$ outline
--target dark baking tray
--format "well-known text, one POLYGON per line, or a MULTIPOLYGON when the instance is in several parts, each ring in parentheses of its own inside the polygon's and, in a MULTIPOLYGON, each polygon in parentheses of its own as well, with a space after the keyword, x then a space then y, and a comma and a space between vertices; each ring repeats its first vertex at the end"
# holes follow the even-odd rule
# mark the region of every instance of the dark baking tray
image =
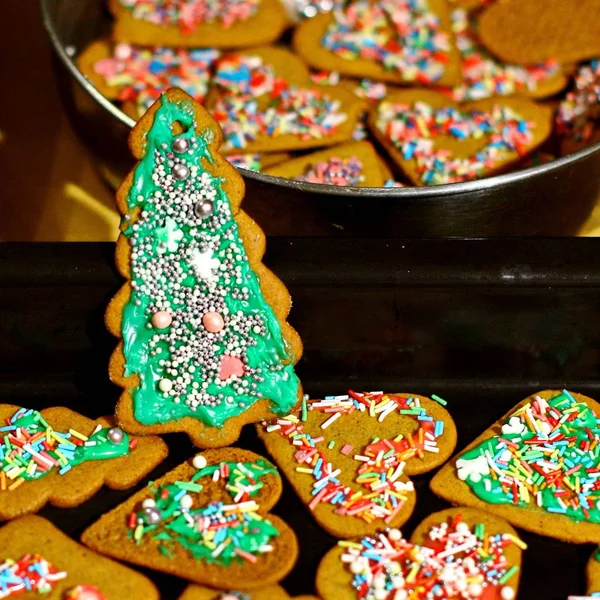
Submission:
MULTIPOLYGON (((305 354, 298 371, 310 395, 344 392, 347 388, 436 393, 446 398, 459 429, 459 448, 526 395, 546 387, 565 387, 598 397, 600 390, 600 279, 598 264, 600 242, 593 239, 464 240, 342 240, 281 238, 270 240, 266 262, 284 280, 295 300, 290 320, 304 338, 305 354)), ((40 408, 64 404, 93 417, 110 412, 119 393, 106 377, 107 360, 116 342, 104 329, 102 317, 106 303, 122 282, 112 267, 113 244, 0 244, 0 401, 40 408)), ((524 533, 529 549, 525 554, 520 599, 558 600, 585 591, 584 568, 592 546, 574 546, 524 533)), ((336 541, 320 530, 293 493, 287 488, 276 509, 299 533, 302 554, 297 566, 283 584, 293 594, 313 592, 313 575, 320 558, 336 541)), ((132 493, 105 490, 77 509, 63 510, 47 507, 41 512, 72 536, 132 493)), ((425 514, 445 506, 427 490, 427 477, 416 478, 418 501, 414 516, 404 528, 407 534, 425 514)), ((185 435, 167 436, 172 455, 151 476, 157 476, 194 453, 185 435)), ((164 599, 175 599, 185 583, 172 577, 146 572, 160 587, 164 599)), ((243 447, 265 451, 249 426, 239 442, 243 447)))

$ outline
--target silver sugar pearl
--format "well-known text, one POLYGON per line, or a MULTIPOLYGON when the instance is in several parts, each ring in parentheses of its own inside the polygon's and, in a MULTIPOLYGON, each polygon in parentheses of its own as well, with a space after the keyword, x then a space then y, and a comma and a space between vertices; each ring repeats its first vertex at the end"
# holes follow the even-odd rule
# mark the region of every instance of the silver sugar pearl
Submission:
POLYGON ((161 522, 162 518, 162 514, 161 514, 160 510, 154 507, 145 507, 142 512, 145 520, 147 524, 151 525, 155 525, 161 522))
POLYGON ((198 218, 205 218, 213 214, 214 209, 214 205, 212 201, 208 200, 203 200, 195 204, 194 211, 198 218))
POLYGON ((179 163, 173 166, 172 172, 174 177, 179 180, 183 180, 187 179, 190 173, 189 169, 184 165, 179 163))
POLYGON ((124 437, 124 433, 121 429, 114 427, 107 432, 107 436, 110 441, 115 444, 119 444, 123 441, 124 437))
POLYGON ((181 153, 186 152, 189 148, 189 143, 188 139, 181 137, 179 138, 178 138, 173 142, 172 147, 173 151, 177 153, 181 153))

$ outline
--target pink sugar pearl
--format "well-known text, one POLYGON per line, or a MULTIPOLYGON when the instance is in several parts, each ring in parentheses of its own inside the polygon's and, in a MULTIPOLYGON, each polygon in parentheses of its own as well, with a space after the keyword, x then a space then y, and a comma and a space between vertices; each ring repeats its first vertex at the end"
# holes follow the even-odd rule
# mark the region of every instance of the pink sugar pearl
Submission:
POLYGON ((119 60, 126 60, 130 58, 132 53, 132 49, 130 45, 125 43, 121 43, 116 45, 114 52, 114 56, 119 60))
POLYGON ((202 323, 204 327, 208 332, 213 333, 218 333, 223 329, 224 325, 224 320, 221 314, 217 312, 210 311, 204 314, 202 318, 202 323))
POLYGON ((169 326, 172 321, 172 317, 170 313, 162 310, 155 313, 152 318, 152 322, 155 327, 159 329, 163 329, 169 326))

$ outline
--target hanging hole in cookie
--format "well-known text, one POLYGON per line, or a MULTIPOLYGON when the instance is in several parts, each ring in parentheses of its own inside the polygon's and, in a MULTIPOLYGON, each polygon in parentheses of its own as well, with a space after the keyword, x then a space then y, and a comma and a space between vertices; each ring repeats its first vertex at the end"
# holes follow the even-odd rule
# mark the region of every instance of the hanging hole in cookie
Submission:
POLYGON ((185 133, 189 130, 189 126, 177 120, 171 123, 171 128, 172 134, 176 136, 185 133))

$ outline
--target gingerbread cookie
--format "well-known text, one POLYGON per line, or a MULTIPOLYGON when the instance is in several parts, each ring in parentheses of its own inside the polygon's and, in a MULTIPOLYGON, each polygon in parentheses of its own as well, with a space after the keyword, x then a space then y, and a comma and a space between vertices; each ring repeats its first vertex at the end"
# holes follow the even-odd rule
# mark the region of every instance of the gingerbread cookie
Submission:
POLYGON ((333 145, 350 140, 360 115, 364 112, 366 105, 345 89, 320 87, 311 81, 309 71, 299 58, 283 48, 265 47, 244 53, 234 54, 219 60, 213 82, 213 88, 205 105, 224 131, 224 144, 222 150, 223 154, 285 151, 333 145))
POLYGON ((289 23, 283 8, 278 0, 109 0, 109 7, 116 20, 112 37, 118 42, 127 42, 144 46, 159 45, 172 47, 219 48, 243 48, 273 42, 280 36, 289 23))
POLYGON ((372 534, 387 526, 399 527, 412 515, 416 499, 414 488, 409 476, 431 471, 446 461, 453 452, 456 442, 456 428, 449 414, 437 401, 421 396, 400 394, 358 393, 350 391, 347 395, 303 402, 301 409, 285 417, 257 425, 259 436, 303 502, 309 507, 318 523, 331 534, 340 538, 372 534))
POLYGON ((369 129, 384 146, 397 164, 415 185, 439 185, 484 177, 504 170, 543 143, 551 132, 552 110, 525 98, 488 99, 457 105, 441 93, 427 90, 414 89, 397 91, 371 109, 368 119, 369 129))
POLYGON ((340 145, 296 158, 265 170, 266 174, 305 182, 339 186, 366 187, 379 187, 383 185, 382 171, 380 160, 371 144, 365 141, 359 141, 340 145))
POLYGON ((61 407, 44 409, 40 412, 4 404, 0 406, 0 420, 3 424, 0 430, 0 520, 8 520, 27 513, 39 511, 47 502, 62 508, 74 507, 88 500, 105 484, 112 489, 125 489, 131 487, 143 478, 168 455, 167 445, 158 437, 131 438, 115 425, 112 417, 91 420, 69 409, 61 407))
POLYGON ((559 105, 556 116, 556 131, 561 140, 561 151, 563 155, 576 151, 600 140, 600 59, 595 59, 589 64, 581 66, 575 76, 574 88, 559 105))
POLYGON ((504 518, 515 526, 542 535, 574 543, 600 542, 600 511, 597 499, 600 484, 596 476, 600 469, 600 424, 597 416, 600 412, 600 405, 595 401, 580 394, 546 390, 523 400, 440 470, 431 482, 431 489, 439 496, 453 503, 487 510, 504 518))
POLYGON ((107 99, 120 101, 123 111, 136 121, 169 87, 178 87, 202 104, 207 95, 213 66, 220 54, 216 49, 193 49, 157 47, 142 47, 124 43, 114 45, 108 40, 100 40, 89 45, 76 60, 81 71, 107 99))
POLYGON ((286 321, 291 302, 287 289, 261 262, 265 247, 264 233, 239 207, 245 190, 240 175, 218 153, 222 133, 208 113, 181 90, 168 90, 143 117, 130 134, 130 147, 139 163, 128 176, 117 194, 117 207, 124 218, 116 253, 117 270, 129 280, 108 305, 105 321, 110 332, 122 339, 111 358, 109 369, 111 380, 123 388, 116 410, 117 420, 126 431, 141 434, 185 431, 199 447, 226 446, 237 439, 242 425, 290 411, 303 395, 293 368, 302 351, 300 339, 286 321))
POLYGON ((478 31, 482 41, 489 50, 504 61, 524 65, 531 65, 553 59, 562 64, 566 64, 600 56, 600 3, 595 0, 544 0, 543 7, 538 0, 503 0, 491 3, 482 12, 478 21, 478 31))
POLYGON ((476 100, 496 96, 505 96, 520 95, 535 98, 544 98, 555 94, 564 88, 568 80, 563 68, 554 60, 547 60, 539 64, 525 67, 518 65, 505 64, 491 55, 479 41, 473 17, 463 8, 456 8, 451 12, 452 28, 460 54, 462 66, 462 83, 451 90, 450 94, 453 99, 460 102, 476 100))
POLYGON ((148 579, 135 571, 85 548, 68 537, 48 521, 38 516, 28 515, 9 522, 0 528, 0 598, 17 598, 27 600, 43 597, 49 600, 74 600, 78 598, 88 600, 159 600, 158 591, 148 579), (83 589, 87 589, 88 596, 76 595, 83 589))
MULTIPOLYGON (((189 585, 185 590, 178 600, 292 600, 291 596, 286 593, 284 589, 276 585, 252 591, 251 593, 234 591, 224 592, 196 585, 189 585)), ((293 600, 318 600, 315 596, 295 596, 293 600)))
POLYGON ((408 541, 398 529, 392 528, 373 536, 341 542, 322 559, 317 572, 317 590, 322 600, 389 599, 427 600, 431 598, 450 600, 484 598, 488 600, 513 600, 516 596, 519 581, 522 550, 526 548, 512 527, 501 519, 485 512, 466 508, 455 508, 433 513, 418 525, 408 541))
POLYGON ((378 3, 367 0, 353 0, 344 7, 327 14, 320 14, 303 22, 295 29, 293 43, 295 50, 304 61, 314 68, 337 72, 352 77, 364 77, 376 80, 405 84, 451 86, 460 83, 460 61, 451 30, 450 16, 446 0, 384 0, 378 3))
POLYGON ((268 586, 281 580, 293 567, 298 553, 296 536, 285 522, 268 512, 278 500, 282 490, 281 478, 273 465, 252 452, 235 448, 226 448, 217 450, 209 450, 172 470, 107 514, 82 534, 83 543, 95 550, 115 558, 178 576, 200 584, 219 589, 229 589, 233 581, 240 590, 249 590, 268 586))

